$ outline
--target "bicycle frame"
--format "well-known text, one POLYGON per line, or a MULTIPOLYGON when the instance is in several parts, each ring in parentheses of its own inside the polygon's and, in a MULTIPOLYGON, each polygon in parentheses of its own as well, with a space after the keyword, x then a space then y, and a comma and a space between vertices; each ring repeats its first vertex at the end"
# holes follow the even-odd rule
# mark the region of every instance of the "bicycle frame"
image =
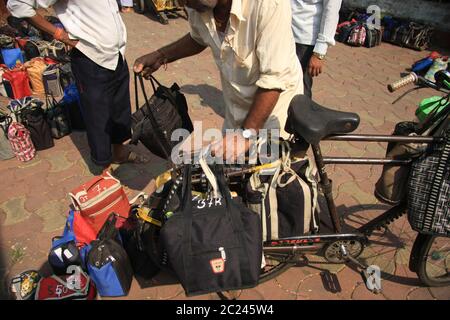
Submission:
MULTIPOLYGON (((366 158, 344 157, 323 157, 320 145, 311 145, 321 181, 321 183, 327 203, 333 225, 334 230, 337 234, 342 232, 342 228, 332 194, 332 184, 325 169, 325 165, 334 164, 383 165, 388 164, 394 166, 400 166, 407 165, 412 161, 408 160, 397 160, 385 158, 366 158)), ((430 144, 442 141, 442 137, 403 136, 381 135, 348 134, 346 135, 336 135, 328 137, 322 141, 335 141, 358 142, 389 142, 412 143, 430 144)))

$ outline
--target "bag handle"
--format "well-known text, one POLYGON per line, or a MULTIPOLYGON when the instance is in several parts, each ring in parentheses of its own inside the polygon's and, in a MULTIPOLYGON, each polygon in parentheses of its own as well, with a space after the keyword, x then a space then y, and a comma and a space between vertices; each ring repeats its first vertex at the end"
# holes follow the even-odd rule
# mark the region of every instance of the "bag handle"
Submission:
MULTIPOLYGON (((168 160, 170 157, 166 148, 163 144, 162 141, 166 140, 166 137, 162 135, 159 129, 159 126, 156 120, 152 111, 148 97, 145 88, 144 81, 142 75, 135 73, 135 83, 139 79, 141 89, 143 93, 145 101, 146 106, 149 112, 145 115, 150 121, 153 127, 158 130, 155 131, 159 137, 156 138, 157 142, 160 146, 168 160)), ((139 110, 138 93, 137 85, 135 85, 135 89, 136 101, 137 110, 139 110)), ((137 142, 138 135, 137 133, 132 135, 134 136, 131 142, 137 142)), ((143 122, 138 130, 142 130, 143 122)), ((137 131, 140 132, 142 131, 137 131)))

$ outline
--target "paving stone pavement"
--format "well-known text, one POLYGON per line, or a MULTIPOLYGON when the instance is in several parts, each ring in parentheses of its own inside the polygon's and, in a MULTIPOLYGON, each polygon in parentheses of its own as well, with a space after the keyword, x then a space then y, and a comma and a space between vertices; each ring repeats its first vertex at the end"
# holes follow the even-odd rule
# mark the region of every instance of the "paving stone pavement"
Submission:
MULTIPOLYGON (((84 132, 74 132, 71 136, 55 141, 55 148, 39 153, 34 160, 24 164, 14 159, 0 162, 0 274, 3 279, 0 286, 0 296, 6 297, 5 281, 15 274, 28 269, 44 269, 51 238, 61 233, 69 204, 67 192, 93 175, 96 167, 89 161, 87 141, 84 132)), ((307 257, 315 264, 307 265, 299 264, 278 277, 255 288, 236 293, 239 299, 289 299, 293 300, 324 299, 450 299, 450 288, 428 288, 421 286, 415 274, 408 270, 409 255, 416 233, 412 231, 405 217, 401 218, 382 232, 375 233, 372 243, 361 256, 368 262, 380 266, 384 272, 383 291, 379 296, 368 292, 360 275, 345 265, 330 265, 319 257, 307 257), (334 279, 332 289, 326 279, 334 279)), ((390 134, 397 121, 414 119, 415 107, 420 100, 435 94, 430 89, 413 92, 396 104, 391 103, 401 94, 388 94, 386 84, 395 80, 415 61, 427 55, 427 52, 418 52, 386 44, 371 49, 350 47, 339 44, 328 52, 325 72, 314 82, 314 100, 339 110, 358 112, 362 118, 358 133, 390 134)), ((204 128, 221 127, 222 121, 210 108, 223 106, 219 76, 209 49, 201 54, 170 65, 166 71, 160 70, 155 75, 163 83, 168 85, 175 81, 180 85, 187 98, 193 120, 202 120, 204 128)), ((380 166, 330 166, 337 206, 349 226, 358 227, 387 208, 373 198, 373 187, 381 172, 380 166)), ((130 68, 137 57, 183 36, 188 30, 188 23, 181 18, 171 20, 169 25, 163 26, 148 16, 131 13, 122 15, 128 30, 129 40, 126 57, 130 68)), ((151 179, 166 168, 166 164, 140 146, 139 151, 152 159, 149 165, 121 165, 118 169, 119 176, 131 197, 146 188, 151 179)), ((141 288, 135 280, 127 299, 186 299, 181 286, 163 274, 151 280, 148 288, 141 288)), ((323 143, 323 152, 329 155, 379 157, 383 156, 386 145, 382 143, 323 143)), ((214 294, 194 298, 210 300, 219 298, 214 294)))

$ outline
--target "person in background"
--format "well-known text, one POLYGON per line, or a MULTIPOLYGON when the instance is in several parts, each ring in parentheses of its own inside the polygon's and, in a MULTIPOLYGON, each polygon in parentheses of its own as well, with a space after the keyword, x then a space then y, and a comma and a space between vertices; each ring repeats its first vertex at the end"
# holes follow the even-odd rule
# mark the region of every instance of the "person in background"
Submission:
POLYGON ((304 75, 303 78, 305 95, 312 97, 312 93, 313 77, 316 77, 323 72, 328 47, 336 44, 334 38, 339 18, 339 11, 343 0, 291 0, 292 8, 292 27, 296 44, 297 55, 301 63, 304 75))
POLYGON ((180 0, 180 4, 186 4, 191 30, 179 40, 137 59, 133 70, 147 78, 163 65, 200 53, 210 47, 220 73, 225 104, 224 110, 216 110, 225 117, 223 129, 239 129, 224 135, 222 140, 211 147, 216 156, 227 155, 227 160, 232 161, 250 148, 250 138, 262 128, 280 130, 282 138, 287 136, 284 130, 289 104, 294 96, 303 92, 301 68, 296 56, 295 46, 290 19, 285 18, 291 15, 290 3, 286 0, 276 1, 232 0, 180 0))
POLYGON ((70 53, 72 69, 80 95, 83 117, 85 122, 91 158, 94 163, 102 168, 107 168, 113 163, 123 163, 128 162, 139 163, 146 162, 145 158, 128 149, 124 143, 131 138, 131 110, 129 86, 129 70, 124 56, 127 36, 126 29, 121 17, 116 0, 97 0, 93 1, 79 0, 62 1, 56 0, 9 0, 7 6, 12 15, 18 18, 25 18, 36 27, 73 48, 70 53), (56 27, 36 12, 37 6, 45 8, 52 6, 65 29, 56 27))
POLYGON ((133 0, 120 0, 121 6, 121 10, 124 14, 125 13, 133 12, 133 0))

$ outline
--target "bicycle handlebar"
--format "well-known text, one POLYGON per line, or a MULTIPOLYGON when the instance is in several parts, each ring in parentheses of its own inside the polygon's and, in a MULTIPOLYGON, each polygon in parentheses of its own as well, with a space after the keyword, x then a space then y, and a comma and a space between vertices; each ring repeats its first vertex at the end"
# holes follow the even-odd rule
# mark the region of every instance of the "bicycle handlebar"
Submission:
POLYGON ((446 71, 440 71, 435 74, 436 82, 433 82, 423 77, 416 74, 416 73, 412 72, 406 76, 398 80, 393 83, 388 85, 388 89, 391 93, 396 91, 401 88, 411 84, 416 84, 425 87, 431 88, 449 94, 450 84, 449 78, 450 73, 446 71))
POLYGON ((404 87, 410 84, 414 84, 418 82, 419 80, 419 76, 418 76, 413 72, 398 80, 393 83, 388 85, 388 90, 392 93, 403 87, 404 87))

